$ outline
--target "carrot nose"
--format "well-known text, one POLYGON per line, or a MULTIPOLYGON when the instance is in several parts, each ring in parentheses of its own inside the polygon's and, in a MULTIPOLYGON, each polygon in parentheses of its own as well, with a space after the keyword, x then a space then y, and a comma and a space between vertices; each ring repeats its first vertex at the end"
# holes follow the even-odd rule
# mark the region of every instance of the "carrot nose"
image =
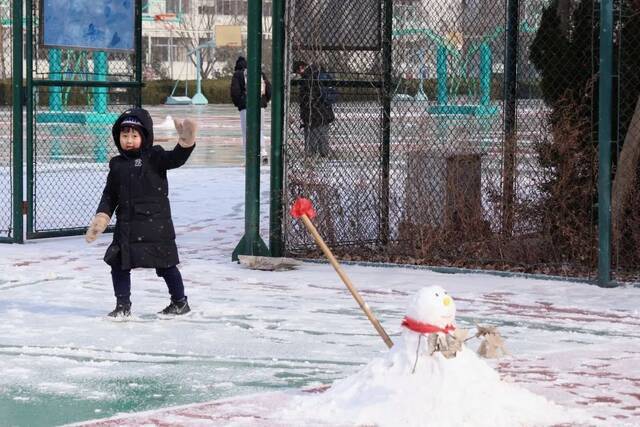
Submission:
POLYGON ((451 297, 447 295, 443 300, 443 304, 446 306, 448 306, 453 302, 451 297))

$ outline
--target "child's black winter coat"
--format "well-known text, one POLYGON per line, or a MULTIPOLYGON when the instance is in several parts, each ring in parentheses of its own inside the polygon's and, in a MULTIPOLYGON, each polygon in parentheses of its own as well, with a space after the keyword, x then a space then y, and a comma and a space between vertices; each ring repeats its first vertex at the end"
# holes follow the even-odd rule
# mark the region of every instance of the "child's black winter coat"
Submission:
POLYGON ((165 268, 177 265, 179 261, 168 195, 167 170, 179 167, 186 162, 194 147, 184 148, 178 145, 171 151, 165 151, 161 146, 153 146, 153 124, 149 114, 145 109, 135 108, 124 112, 116 121, 112 129, 113 138, 120 154, 110 160, 107 182, 97 211, 111 215, 115 212, 117 220, 112 244, 108 247, 104 259, 107 264, 125 269, 141 267, 156 268, 165 268), (135 116, 144 126, 142 147, 138 154, 132 154, 123 150, 119 144, 120 124, 124 117, 135 116))

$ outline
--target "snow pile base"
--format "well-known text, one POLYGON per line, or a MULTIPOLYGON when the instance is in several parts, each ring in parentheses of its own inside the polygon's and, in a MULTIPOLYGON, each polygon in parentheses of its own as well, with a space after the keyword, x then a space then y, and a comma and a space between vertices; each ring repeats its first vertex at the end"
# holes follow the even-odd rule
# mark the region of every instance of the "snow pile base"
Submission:
POLYGON ((311 396, 299 396, 277 416, 283 419, 336 425, 415 426, 459 427, 463 426, 486 427, 545 426, 568 423, 576 425, 594 422, 580 411, 562 407, 513 384, 501 380, 498 373, 474 352, 463 344, 457 347, 455 355, 435 349, 432 344, 434 338, 445 343, 455 328, 455 304, 441 287, 432 287, 420 291, 410 308, 403 324, 408 326, 394 346, 383 356, 375 359, 354 375, 336 382, 324 393, 311 396), (441 332, 427 333, 423 330, 438 330, 441 332), (420 327, 424 332, 415 332, 420 327))
POLYGON ((282 419, 317 421, 331 425, 421 426, 456 427, 468 426, 485 427, 547 426, 565 423, 589 423, 593 421, 578 411, 564 408, 513 384, 502 381, 497 373, 472 351, 464 346, 455 358, 447 359, 437 352, 431 356, 422 351, 412 374, 416 358, 415 350, 417 342, 405 336, 383 357, 375 359, 355 375, 335 382, 331 388, 322 394, 296 397, 289 408, 281 412, 282 419))

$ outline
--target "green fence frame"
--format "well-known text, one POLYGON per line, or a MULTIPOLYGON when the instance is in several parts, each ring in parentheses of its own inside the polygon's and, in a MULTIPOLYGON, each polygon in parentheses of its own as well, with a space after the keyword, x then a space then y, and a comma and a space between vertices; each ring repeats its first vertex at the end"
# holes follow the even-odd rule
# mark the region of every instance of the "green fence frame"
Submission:
POLYGON ((239 255, 269 256, 269 250, 259 234, 260 182, 260 149, 259 145, 260 137, 260 90, 262 23, 261 25, 262 9, 261 0, 249 0, 248 11, 247 60, 248 58, 247 79, 247 128, 245 192, 245 231, 243 236, 232 253, 232 260, 238 260, 239 255))
POLYGON ((605 287, 615 286, 611 281, 611 253, 612 249, 611 238, 611 149, 612 135, 611 131, 612 101, 611 91, 613 83, 613 0, 600 0, 600 46, 599 53, 600 57, 599 102, 598 108, 599 122, 598 147, 599 151, 598 192, 598 241, 599 245, 598 258, 598 285, 605 287))
POLYGON ((285 8, 285 0, 273 0, 272 7, 272 115, 271 138, 270 211, 269 249, 271 256, 280 258, 283 254, 283 232, 282 228, 283 210, 283 159, 282 152, 284 117, 284 90, 285 36, 284 32, 285 8))
POLYGON ((23 75, 22 50, 23 44, 22 25, 15 25, 16 22, 23 23, 23 14, 22 1, 14 0, 12 7, 13 11, 13 20, 14 24, 12 28, 13 45, 12 46, 13 61, 12 68, 13 123, 13 193, 12 197, 13 211, 12 225, 13 225, 11 240, 16 243, 23 243, 23 146, 22 141, 23 133, 22 129, 23 123, 23 116, 22 112, 23 100, 23 92, 22 83, 23 75))
MULTIPOLYGON (((11 25, 12 49, 11 65, 12 75, 12 117, 11 132, 13 139, 10 149, 12 162, 11 161, 10 228, 7 236, 0 236, 0 243, 23 243, 23 160, 22 127, 23 121, 22 117, 23 95, 22 81, 23 75, 22 50, 23 42, 22 25, 11 25)), ((14 0, 11 5, 11 23, 21 23, 23 19, 22 0, 14 0)))

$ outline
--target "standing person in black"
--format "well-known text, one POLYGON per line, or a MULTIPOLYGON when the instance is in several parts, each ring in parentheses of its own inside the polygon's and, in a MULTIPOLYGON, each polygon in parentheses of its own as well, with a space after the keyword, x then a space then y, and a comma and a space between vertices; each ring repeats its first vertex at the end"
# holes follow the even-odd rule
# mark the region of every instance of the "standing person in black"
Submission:
POLYGON ((308 64, 303 61, 295 61, 293 67, 293 72, 298 74, 301 78, 301 82, 299 94, 300 116, 304 133, 305 151, 308 154, 318 154, 322 157, 326 157, 329 152, 329 131, 330 125, 335 119, 332 105, 323 97, 322 88, 320 81, 321 68, 314 64, 308 64))
MULTIPOLYGON (((247 62, 245 58, 240 55, 236 62, 230 89, 230 95, 233 103, 238 109, 240 113, 241 128, 243 139, 243 148, 246 148, 246 125, 247 91, 246 87, 247 75, 247 62)), ((265 110, 271 98, 271 85, 265 74, 261 72, 261 108, 265 110)), ((260 138, 260 147, 264 147, 263 118, 264 114, 261 110, 260 127, 261 131, 260 138)))
POLYGON ((135 268, 155 268, 156 274, 166 282, 171 298, 170 304, 159 313, 171 315, 187 314, 190 310, 181 275, 177 267, 179 261, 168 195, 167 170, 180 167, 185 163, 194 149, 197 124, 189 119, 174 121, 179 138, 174 150, 166 151, 161 147, 153 145, 153 122, 148 112, 140 107, 123 112, 112 127, 112 133, 119 155, 110 159, 107 180, 96 214, 86 233, 86 239, 90 244, 106 229, 114 212, 117 218, 112 242, 103 259, 110 266, 115 296, 117 300, 116 308, 107 315, 114 317, 129 317, 131 312, 130 290, 131 286, 130 271, 135 268))

